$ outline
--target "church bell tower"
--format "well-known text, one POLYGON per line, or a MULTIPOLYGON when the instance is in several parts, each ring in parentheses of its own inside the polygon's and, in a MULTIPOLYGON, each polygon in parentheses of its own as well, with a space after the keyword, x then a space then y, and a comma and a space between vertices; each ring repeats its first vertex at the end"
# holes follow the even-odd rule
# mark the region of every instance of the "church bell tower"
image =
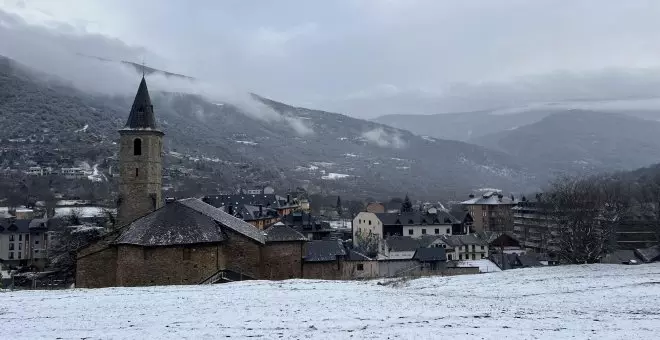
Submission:
POLYGON ((143 76, 133 103, 126 125, 119 130, 120 138, 119 164, 120 176, 118 206, 118 224, 123 226, 163 206, 162 195, 162 141, 164 133, 157 128, 153 109, 144 76, 143 76))

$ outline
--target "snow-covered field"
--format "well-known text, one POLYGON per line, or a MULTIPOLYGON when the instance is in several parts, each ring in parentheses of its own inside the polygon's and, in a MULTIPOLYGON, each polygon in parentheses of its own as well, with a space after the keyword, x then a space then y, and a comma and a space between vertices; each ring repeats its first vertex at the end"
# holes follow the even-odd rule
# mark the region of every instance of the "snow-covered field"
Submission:
POLYGON ((301 339, 545 339, 658 339, 660 332, 660 264, 631 266, 615 265, 592 265, 523 269, 477 275, 425 278, 394 285, 380 286, 377 281, 359 282, 339 282, 298 280, 278 282, 255 281, 221 285, 46 291, 6 291, 1 294, 0 316, 3 337, 7 339, 218 339, 222 338, 301 339))

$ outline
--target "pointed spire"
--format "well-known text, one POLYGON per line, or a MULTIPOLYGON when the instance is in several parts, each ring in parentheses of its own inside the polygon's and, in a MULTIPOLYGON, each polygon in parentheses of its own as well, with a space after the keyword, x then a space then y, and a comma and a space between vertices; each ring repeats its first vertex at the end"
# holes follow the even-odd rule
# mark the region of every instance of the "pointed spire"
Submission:
POLYGON ((143 76, 133 103, 125 128, 134 129, 156 129, 156 122, 145 78, 143 76))

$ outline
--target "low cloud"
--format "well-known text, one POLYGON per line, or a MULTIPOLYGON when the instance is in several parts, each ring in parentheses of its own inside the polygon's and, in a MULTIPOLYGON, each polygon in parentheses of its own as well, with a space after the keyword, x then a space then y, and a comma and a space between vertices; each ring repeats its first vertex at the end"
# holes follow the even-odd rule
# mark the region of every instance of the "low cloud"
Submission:
POLYGON ((401 138, 400 134, 396 132, 387 132, 384 128, 380 127, 368 131, 363 133, 362 136, 366 141, 381 147, 394 148, 404 148, 406 145, 405 141, 401 138))

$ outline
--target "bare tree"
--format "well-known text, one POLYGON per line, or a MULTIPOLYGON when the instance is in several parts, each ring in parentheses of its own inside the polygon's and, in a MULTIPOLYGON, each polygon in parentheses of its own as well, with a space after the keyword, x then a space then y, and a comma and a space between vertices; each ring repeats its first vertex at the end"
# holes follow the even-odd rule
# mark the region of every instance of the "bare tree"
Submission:
POLYGON ((61 231, 57 237, 57 241, 49 244, 48 256, 51 267, 58 269, 67 277, 68 281, 72 281, 75 277, 76 257, 77 250, 87 245, 101 237, 103 233, 103 229, 92 226, 81 226, 77 227, 66 227, 61 231))
POLYGON ((630 197, 621 183, 604 177, 594 177, 585 179, 565 177, 552 183, 549 192, 543 195, 543 203, 556 227, 551 234, 551 238, 555 241, 558 248, 558 254, 563 261, 570 263, 591 263, 598 262, 601 256, 613 248, 615 232, 621 219, 627 212, 629 208, 630 197))
POLYGON ((356 234, 356 240, 354 240, 355 250, 364 254, 370 257, 374 257, 378 254, 380 243, 380 239, 379 235, 370 232, 366 233, 363 231, 361 231, 356 234))

